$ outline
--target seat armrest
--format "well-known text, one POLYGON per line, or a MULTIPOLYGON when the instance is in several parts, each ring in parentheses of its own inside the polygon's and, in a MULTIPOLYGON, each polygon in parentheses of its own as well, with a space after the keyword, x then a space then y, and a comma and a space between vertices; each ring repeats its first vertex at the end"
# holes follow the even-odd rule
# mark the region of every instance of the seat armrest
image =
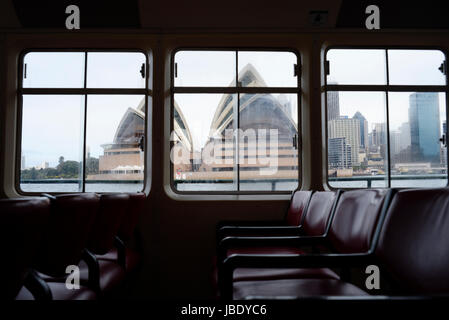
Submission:
POLYGON ((219 245, 217 249, 217 256, 219 265, 226 258, 227 254, 227 250, 232 248, 253 247, 297 247, 310 246, 327 245, 327 238, 323 236, 289 236, 287 237, 227 237, 220 241, 219 245))
POLYGON ((230 220, 228 221, 224 220, 226 221, 221 221, 217 223, 216 227, 217 231, 223 227, 232 226, 285 226, 287 225, 285 220, 230 220))
POLYGON ((114 241, 114 246, 116 247, 117 251, 117 261, 119 265, 126 269, 126 247, 123 241, 117 236, 115 236, 114 241))
POLYGON ((42 193, 41 196, 44 197, 45 197, 51 200, 56 200, 56 197, 50 194, 46 193, 42 193))
POLYGON ((332 268, 351 267, 364 266, 375 263, 373 254, 369 253, 358 253, 354 254, 312 254, 290 255, 270 255, 248 254, 235 254, 230 256, 225 259, 218 270, 219 274, 219 285, 222 296, 226 299, 232 299, 233 285, 233 273, 236 268, 325 268, 332 268))
POLYGON ((35 300, 46 301, 52 300, 52 294, 50 289, 48 285, 44 280, 40 278, 36 272, 32 269, 31 269, 26 276, 24 282, 24 286, 30 291, 33 296, 35 300))
POLYGON ((225 226, 220 228, 217 232, 217 238, 220 242, 223 238, 231 236, 296 236, 301 235, 302 230, 301 226, 276 226, 270 225, 272 226, 225 226))
POLYGON ((100 292, 100 270, 98 261, 95 255, 88 250, 89 249, 84 249, 83 253, 82 258, 86 263, 88 267, 88 287, 92 289, 97 292, 100 292))

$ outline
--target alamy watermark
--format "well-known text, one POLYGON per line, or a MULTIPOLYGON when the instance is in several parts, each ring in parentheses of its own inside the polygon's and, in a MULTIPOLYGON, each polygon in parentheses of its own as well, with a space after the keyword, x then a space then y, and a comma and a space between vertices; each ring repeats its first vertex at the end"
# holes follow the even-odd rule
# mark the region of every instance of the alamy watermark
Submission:
POLYGON ((65 285, 68 290, 75 290, 80 289, 80 270, 78 266, 74 265, 71 265, 67 266, 65 271, 68 275, 65 282, 65 285))
POLYGON ((380 289, 380 270, 378 266, 376 265, 370 265, 366 267, 365 272, 365 273, 370 275, 365 279, 365 285, 368 290, 379 289, 380 289))

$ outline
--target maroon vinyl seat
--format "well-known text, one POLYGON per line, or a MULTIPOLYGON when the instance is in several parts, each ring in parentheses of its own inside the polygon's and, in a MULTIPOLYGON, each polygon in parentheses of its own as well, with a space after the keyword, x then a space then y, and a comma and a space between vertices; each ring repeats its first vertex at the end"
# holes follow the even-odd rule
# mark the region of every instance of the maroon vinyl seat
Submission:
MULTIPOLYGON (((333 253, 366 253, 371 249, 376 231, 379 227, 381 218, 385 213, 391 194, 391 190, 381 189, 371 189, 369 190, 361 190, 347 191, 342 194, 336 206, 333 219, 326 240, 332 248, 333 253)), ((296 296, 321 294, 329 288, 329 296, 338 293, 352 295, 356 292, 364 293, 359 288, 334 277, 320 277, 320 279, 310 279, 314 277, 307 276, 310 270, 298 279, 256 280, 233 281, 234 268, 243 267, 254 267, 256 258, 235 255, 228 258, 224 265, 233 264, 232 271, 226 270, 224 281, 229 285, 224 287, 224 296, 236 299, 243 299, 249 296, 296 296)), ((266 256, 261 256, 266 259, 275 257, 266 256)), ((313 270, 321 270, 314 268, 306 268, 313 270)), ((269 262, 267 266, 272 266, 269 262)), ((259 267, 267 267, 263 265, 259 267)))
POLYGON ((96 299, 96 292, 82 283, 79 289, 67 289, 65 285, 65 281, 67 277, 66 270, 67 266, 71 265, 78 266, 82 260, 88 237, 98 210, 99 200, 98 196, 93 193, 85 193, 81 194, 68 194, 51 197, 51 203, 50 218, 44 233, 43 241, 36 260, 34 264, 35 268, 50 290, 53 300, 80 299, 96 299))
POLYGON ((259 236, 276 235, 280 236, 285 235, 297 235, 300 229, 299 227, 301 224, 303 219, 313 192, 311 191, 300 191, 293 191, 288 209, 283 220, 267 221, 236 221, 232 222, 228 221, 220 222, 217 227, 217 245, 224 237, 235 236, 259 236))
MULTIPOLYGON (((119 287, 123 282, 125 278, 125 268, 116 261, 112 260, 103 260, 101 257, 108 254, 113 254, 115 237, 117 234, 122 220, 128 205, 130 195, 122 193, 116 193, 112 194, 101 194, 99 208, 93 226, 91 230, 86 248, 94 255, 97 266, 97 270, 95 271, 98 275, 96 283, 94 284, 97 291, 103 293, 108 293, 119 287)), ((89 274, 86 270, 92 271, 85 265, 81 266, 82 279, 87 282, 89 274)))
MULTIPOLYGON (((302 223, 302 234, 309 236, 325 236, 330 226, 332 211, 337 195, 335 192, 327 191, 313 193, 302 223)), ((328 278, 339 279, 339 277, 334 271, 325 268, 311 269, 297 269, 291 268, 281 269, 259 268, 237 268, 234 272, 234 281, 265 280, 283 279, 304 278, 328 278)), ((249 252, 253 254, 304 254, 303 249, 296 247, 254 247, 245 252, 239 248, 232 248, 227 251, 227 255, 238 254, 245 254, 249 252)))
MULTIPOLYGON (((302 223, 305 218, 308 206, 312 197, 312 191, 295 191, 292 197, 285 221, 287 228, 280 226, 248 227, 249 226, 222 228, 221 236, 233 234, 231 236, 248 237, 258 236, 262 237, 266 234, 280 236, 298 235, 302 234, 302 223)), ((300 254, 302 251, 295 247, 285 247, 287 246, 280 247, 275 245, 271 246, 260 246, 256 247, 252 246, 242 246, 229 248, 225 254, 219 254, 218 259, 222 260, 227 256, 234 254, 300 254)))
MULTIPOLYGON (((396 193, 380 226, 378 241, 374 241, 368 254, 356 256, 349 254, 337 256, 323 256, 319 257, 303 256, 297 264, 305 266, 312 261, 316 264, 331 266, 337 264, 357 265, 362 264, 366 265, 373 264, 380 266, 382 274, 388 279, 387 294, 384 298, 399 296, 408 298, 449 297, 449 246, 445 245, 449 239, 449 187, 439 189, 401 190, 396 193)), ((339 293, 330 288, 328 280, 324 287, 323 282, 310 285, 303 281, 288 285, 286 290, 280 289, 287 283, 278 281, 253 283, 238 283, 234 290, 234 298, 278 298, 283 296, 296 297, 315 295, 369 295, 347 282, 338 282, 339 293), (342 288, 350 288, 349 293, 342 288)))
POLYGON ((228 256, 234 254, 298 254, 303 252, 296 247, 262 246, 255 247, 253 246, 245 246, 233 247, 226 250, 220 250, 221 243, 225 237, 248 237, 273 235, 280 236, 298 235, 302 231, 300 227, 312 195, 313 191, 293 191, 289 207, 284 219, 278 221, 258 222, 256 226, 256 221, 245 221, 225 222, 219 223, 216 231, 217 235, 217 241, 218 255, 213 259, 212 268, 212 282, 214 287, 218 290, 218 272, 219 264, 228 256), (226 225, 226 223, 231 223, 231 225, 226 225))
POLYGON ((449 188, 441 188, 439 189, 403 190, 398 192, 392 202, 384 223, 375 252, 376 261, 388 275, 390 280, 393 294, 438 295, 449 295, 449 188))
MULTIPOLYGON (((338 193, 327 191, 313 193, 306 209, 304 209, 300 231, 300 235, 317 236, 326 236, 329 227, 336 202, 340 194, 338 193)), ((312 270, 287 268, 283 269, 257 268, 237 268, 234 273, 234 281, 265 280, 292 278, 313 278, 328 278, 339 279, 339 276, 332 270, 323 268, 319 268, 312 270)), ((224 246, 226 241, 243 238, 242 240, 250 240, 253 246, 233 247, 232 244, 226 250, 226 256, 228 257, 234 254, 241 254, 286 255, 295 255, 305 253, 302 249, 295 245, 285 245, 281 246, 274 244, 270 246, 259 246, 255 238, 256 242, 252 242, 253 238, 237 237, 227 237, 219 244, 224 246)), ((218 296, 218 280, 219 266, 214 266, 212 281, 218 296)), ((266 241, 260 238, 264 243, 271 241, 266 241)), ((224 256, 224 252, 218 256, 224 256)))
POLYGON ((2 282, 2 290, 0 290, 2 297, 10 300, 15 298, 21 300, 31 300, 36 298, 30 290, 24 287, 24 284, 28 275, 39 246, 46 223, 47 224, 50 212, 50 202, 47 198, 32 197, 28 198, 0 199, 0 242, 2 245, 2 256, 5 260, 0 265, 0 272, 4 276, 2 282))
POLYGON ((119 244, 119 248, 113 248, 103 255, 97 255, 97 258, 100 262, 105 261, 113 261, 122 265, 125 269, 127 273, 133 272, 139 265, 141 261, 141 255, 139 251, 132 248, 131 243, 134 236, 134 232, 145 205, 146 197, 145 193, 140 192, 138 193, 128 193, 129 198, 127 208, 121 220, 117 234, 118 239, 117 240, 122 242, 119 244), (124 262, 118 257, 122 255, 124 256, 124 262))
POLYGON ((354 285, 337 279, 307 278, 303 278, 301 279, 285 279, 254 281, 243 281, 239 282, 234 285, 234 291, 233 295, 235 300, 243 299, 264 298, 262 299, 278 298, 276 299, 320 296, 324 293, 329 296, 357 296, 368 295, 366 292, 354 285))

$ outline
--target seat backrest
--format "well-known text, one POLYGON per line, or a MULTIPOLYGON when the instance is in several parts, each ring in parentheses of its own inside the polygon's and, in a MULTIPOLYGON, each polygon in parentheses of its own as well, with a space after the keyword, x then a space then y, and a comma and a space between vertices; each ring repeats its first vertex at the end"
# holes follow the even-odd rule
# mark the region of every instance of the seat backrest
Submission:
POLYGON ((2 263, 0 263, 0 268, 2 276, 2 285, 1 296, 5 295, 9 299, 14 299, 22 287, 24 279, 30 267, 35 256, 50 213, 50 202, 48 198, 32 197, 28 198, 0 199, 0 241, 2 249, 2 263))
POLYGON ((100 255, 105 254, 113 248, 114 238, 118 233, 121 222, 129 204, 129 195, 125 193, 113 193, 111 194, 102 194, 100 198, 100 204, 98 212, 96 216, 95 221, 90 234, 87 247, 92 253, 100 255))
POLYGON ((367 189, 363 190, 356 190, 346 191, 341 194, 337 204, 329 232, 328 236, 333 248, 338 252, 343 253, 363 253, 369 251, 371 248, 373 237, 377 229, 380 216, 385 213, 384 202, 387 201, 386 205, 388 205, 389 200, 392 190, 388 189, 367 189))
POLYGON ((391 204, 386 216, 375 252, 377 257, 395 283, 397 290, 403 290, 407 293, 422 294, 449 294, 449 188, 405 190, 398 191, 391 204))
POLYGON ((301 223, 305 213, 313 191, 295 191, 292 197, 289 208, 287 213, 286 220, 287 224, 293 226, 299 226, 301 223))
POLYGON ((302 227, 305 235, 316 236, 325 235, 329 224, 332 211, 335 201, 337 197, 337 193, 332 191, 318 191, 313 193, 307 208, 307 212, 302 223, 302 227))
POLYGON ((66 275, 65 270, 68 265, 78 265, 81 259, 83 250, 86 246, 90 230, 92 226, 98 210, 99 198, 95 193, 81 193, 77 194, 67 194, 54 197, 51 201, 51 211, 49 221, 43 239, 36 265, 36 269, 41 272, 48 275, 57 277, 66 275))
POLYGON ((118 234, 121 240, 126 241, 132 238, 135 229, 139 219, 140 215, 145 209, 146 197, 145 193, 129 193, 129 199, 127 208, 124 214, 119 227, 118 234))

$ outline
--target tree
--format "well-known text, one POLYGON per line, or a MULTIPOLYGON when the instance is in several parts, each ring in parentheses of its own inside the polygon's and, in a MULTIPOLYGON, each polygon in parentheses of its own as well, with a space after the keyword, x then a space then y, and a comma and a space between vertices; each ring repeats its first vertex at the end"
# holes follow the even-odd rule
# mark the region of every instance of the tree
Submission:
POLYGON ((99 160, 98 158, 90 157, 86 159, 86 174, 98 174, 99 172, 99 160))
POLYGON ((66 161, 61 164, 58 167, 59 174, 64 178, 77 178, 79 174, 80 169, 80 165, 79 162, 73 161, 66 161))

